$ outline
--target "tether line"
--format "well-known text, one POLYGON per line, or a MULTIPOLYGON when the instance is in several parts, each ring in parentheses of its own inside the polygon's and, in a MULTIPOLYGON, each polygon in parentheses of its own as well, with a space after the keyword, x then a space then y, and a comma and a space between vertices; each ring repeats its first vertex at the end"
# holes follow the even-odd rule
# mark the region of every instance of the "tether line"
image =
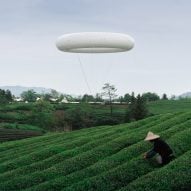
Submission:
POLYGON ((85 71, 83 67, 83 65, 81 61, 80 56, 78 53, 77 56, 80 66, 81 71, 83 75, 84 80, 91 95, 91 89, 89 85, 85 71))

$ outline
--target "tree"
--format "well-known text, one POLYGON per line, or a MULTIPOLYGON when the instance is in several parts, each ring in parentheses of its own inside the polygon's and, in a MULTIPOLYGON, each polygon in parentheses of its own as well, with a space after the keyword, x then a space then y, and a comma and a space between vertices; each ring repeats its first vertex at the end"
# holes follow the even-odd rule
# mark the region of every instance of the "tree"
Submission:
POLYGON ((50 100, 52 97, 50 93, 44 93, 46 94, 42 94, 44 95, 42 96, 44 101, 50 101, 50 100))
POLYGON ((71 129, 71 130, 75 130, 83 128, 85 128, 89 127, 93 125, 93 121, 92 110, 90 106, 89 108, 89 104, 85 104, 85 102, 82 106, 74 108, 69 108, 71 109, 66 110, 65 115, 64 122, 65 120, 65 127, 71 129))
POLYGON ((22 97, 24 101, 33 102, 35 102, 38 96, 36 92, 32 89, 30 89, 30 90, 22 92, 21 94, 21 98, 22 97))
POLYGON ((63 110, 55 110, 54 115, 53 113, 54 121, 53 126, 54 130, 58 131, 59 130, 66 130, 66 131, 70 129, 67 129, 66 125, 65 124, 65 111, 63 110))
POLYGON ((53 113, 54 109, 52 105, 48 102, 42 100, 38 100, 40 101, 36 102, 31 113, 30 117, 31 121, 30 120, 31 124, 32 124, 36 125, 42 128, 48 130, 46 129, 51 129, 52 126, 54 121, 53 117, 53 113))
POLYGON ((98 102, 102 102, 103 101, 102 96, 101 94, 97 93, 95 97, 95 101, 98 102))
POLYGON ((168 100, 168 98, 166 94, 164 93, 162 96, 162 100, 168 100))
POLYGON ((52 98, 57 99, 58 99, 60 94, 58 93, 60 92, 55 91, 57 90, 51 89, 51 93, 50 94, 52 98))
POLYGON ((125 94, 123 99, 125 103, 126 101, 127 103, 131 102, 132 96, 131 95, 127 93, 128 94, 125 94))
POLYGON ((5 92, 5 96, 8 102, 9 101, 13 101, 13 96, 10 90, 6 90, 5 92))
POLYGON ((10 102, 13 101, 13 96, 10 91, 11 90, 6 90, 6 91, 2 89, 0 89, 0 104, 5 104, 10 102))
POLYGON ((135 98, 133 93, 132 92, 131 99, 131 100, 129 104, 128 103, 128 107, 126 113, 125 121, 128 122, 135 120, 139 120, 145 118, 148 114, 148 110, 146 105, 146 101, 145 98, 144 98, 138 94, 139 95, 135 98))
POLYGON ((103 90, 102 95, 106 97, 107 100, 108 98, 108 102, 110 106, 110 111, 112 117, 113 110, 112 106, 112 102, 117 96, 116 92, 117 90, 114 85, 110 85, 109 83, 105 83, 102 89, 103 90))
POLYGON ((127 122, 131 122, 129 121, 135 120, 134 117, 135 113, 136 101, 136 99, 133 91, 132 94, 130 96, 130 101, 128 102, 128 106, 127 107, 125 121, 127 122))
POLYGON ((148 93, 143 93, 142 95, 143 99, 145 99, 147 101, 155 101, 160 100, 160 98, 156 93, 146 92, 148 93))
POLYGON ((139 120, 144 118, 148 115, 148 111, 146 105, 146 103, 143 97, 139 96, 141 95, 139 93, 136 99, 136 103, 135 107, 134 116, 135 120, 139 120))
POLYGON ((82 102, 87 102, 94 101, 94 97, 92 95, 84 94, 82 98, 82 102))

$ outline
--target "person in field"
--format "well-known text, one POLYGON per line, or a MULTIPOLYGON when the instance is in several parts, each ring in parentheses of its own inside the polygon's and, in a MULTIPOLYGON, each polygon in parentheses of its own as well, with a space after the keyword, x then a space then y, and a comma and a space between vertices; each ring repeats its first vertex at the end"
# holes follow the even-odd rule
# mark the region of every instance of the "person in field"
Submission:
POLYGON ((151 132, 148 132, 147 137, 146 135, 145 141, 150 141, 148 142, 153 143, 153 148, 149 151, 145 153, 144 154, 144 158, 147 159, 151 158, 155 156, 156 156, 156 160, 158 164, 163 165, 168 164, 174 157, 173 152, 169 145, 164 141, 161 138, 160 140, 160 136, 155 134, 151 132))

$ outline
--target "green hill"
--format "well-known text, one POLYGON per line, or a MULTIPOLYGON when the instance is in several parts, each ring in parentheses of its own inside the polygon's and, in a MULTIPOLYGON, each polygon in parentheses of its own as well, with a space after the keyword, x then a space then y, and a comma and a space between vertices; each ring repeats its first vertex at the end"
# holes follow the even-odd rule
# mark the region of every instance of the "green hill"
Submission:
POLYGON ((46 191, 51 190, 75 191, 96 190, 104 191, 111 190, 164 190, 189 190, 191 183, 191 165, 190 161, 191 155, 191 112, 185 112, 185 113, 165 114, 158 115, 136 122, 120 125, 99 127, 70 132, 60 133, 51 133, 44 136, 17 141, 13 141, 0 144, 0 191, 21 190, 42 190, 46 191), (176 156, 176 159, 164 167, 157 166, 153 160, 148 161, 143 159, 142 154, 152 146, 143 140, 148 131, 152 131, 161 135, 172 147, 176 156))
POLYGON ((180 100, 164 100, 149 102, 148 104, 148 108, 151 113, 156 114, 168 113, 169 111, 169 113, 184 112, 191 111, 191 99, 182 99, 180 100))

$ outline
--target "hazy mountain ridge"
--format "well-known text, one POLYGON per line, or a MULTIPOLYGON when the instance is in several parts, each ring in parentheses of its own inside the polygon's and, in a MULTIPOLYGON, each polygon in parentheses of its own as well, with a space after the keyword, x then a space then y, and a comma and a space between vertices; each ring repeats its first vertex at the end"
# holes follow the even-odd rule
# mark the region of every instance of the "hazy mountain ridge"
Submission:
POLYGON ((184 93, 178 96, 180 98, 191 98, 191 92, 188 92, 184 93))

